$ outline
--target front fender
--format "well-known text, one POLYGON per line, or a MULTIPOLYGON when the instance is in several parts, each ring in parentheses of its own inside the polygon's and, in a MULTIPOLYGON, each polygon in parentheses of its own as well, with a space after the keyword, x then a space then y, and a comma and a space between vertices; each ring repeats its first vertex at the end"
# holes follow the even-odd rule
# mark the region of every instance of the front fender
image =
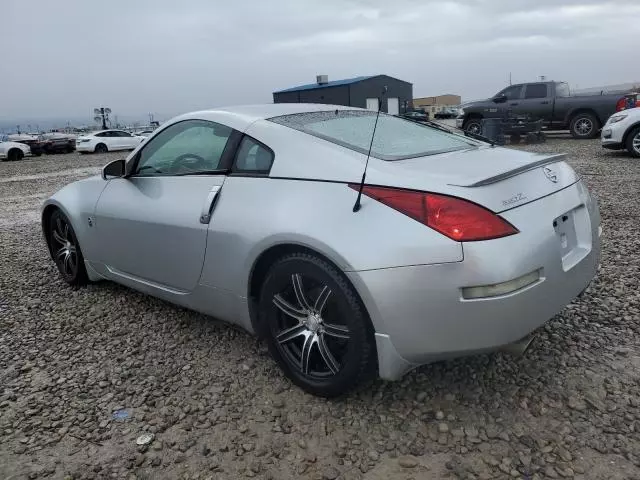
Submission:
POLYGON ((66 185, 43 203, 41 210, 41 219, 43 231, 46 241, 48 235, 47 231, 48 219, 55 208, 61 210, 70 221, 82 250, 83 255, 87 261, 94 257, 93 227, 96 222, 88 220, 93 218, 97 202, 102 192, 108 183, 99 176, 95 176, 66 185))

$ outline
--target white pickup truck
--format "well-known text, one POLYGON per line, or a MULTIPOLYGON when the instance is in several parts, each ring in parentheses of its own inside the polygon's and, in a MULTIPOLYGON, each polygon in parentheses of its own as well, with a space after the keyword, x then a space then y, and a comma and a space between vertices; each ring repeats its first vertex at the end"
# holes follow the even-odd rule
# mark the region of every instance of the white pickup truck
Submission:
POLYGON ((31 151, 29 146, 22 143, 15 142, 9 141, 7 136, 0 135, 0 161, 15 161, 20 160, 26 156, 31 156, 31 151))

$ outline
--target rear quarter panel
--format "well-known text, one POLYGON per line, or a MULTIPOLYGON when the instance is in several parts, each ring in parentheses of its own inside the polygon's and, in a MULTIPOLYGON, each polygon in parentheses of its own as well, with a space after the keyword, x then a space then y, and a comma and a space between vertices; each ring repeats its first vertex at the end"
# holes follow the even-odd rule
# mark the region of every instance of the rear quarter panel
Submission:
POLYGON ((462 261, 462 244, 448 239, 425 226, 363 195, 361 210, 355 214, 352 210, 357 192, 342 183, 238 176, 230 176, 223 187, 210 224, 206 256, 201 282, 206 285, 231 291, 243 297, 247 295, 250 272, 261 253, 276 245, 285 244, 301 245, 313 249, 328 258, 344 271, 379 269, 397 266, 453 262, 462 261))

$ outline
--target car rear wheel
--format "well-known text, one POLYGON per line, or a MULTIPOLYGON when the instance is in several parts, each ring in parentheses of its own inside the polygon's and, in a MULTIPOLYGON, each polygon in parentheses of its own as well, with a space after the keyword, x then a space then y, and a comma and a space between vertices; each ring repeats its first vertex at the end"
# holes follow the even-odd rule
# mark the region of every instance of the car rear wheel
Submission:
POLYGON ((69 220, 60 210, 56 210, 51 216, 49 224, 49 241, 51 254, 63 280, 73 286, 82 286, 86 284, 88 279, 83 256, 77 238, 69 220))
POLYGON ((631 131, 627 137, 626 144, 626 148, 631 155, 635 157, 640 157, 640 127, 636 127, 635 129, 631 131))
POLYGON ((308 392, 318 396, 333 397, 345 393, 372 375, 375 370, 375 349, 372 329, 366 312, 352 287, 344 276, 333 266, 317 256, 304 253, 295 253, 283 257, 272 266, 261 289, 260 302, 260 320, 271 354, 287 376, 297 385, 308 392))
POLYGON ((102 143, 98 143, 100 144, 97 144, 94 151, 96 152, 94 153, 104 153, 108 152, 108 149, 106 145, 102 143))
POLYGON ((8 161, 18 161, 23 159, 24 157, 24 153, 19 149, 15 148, 8 151, 7 157, 8 161))
POLYGON ((570 131, 572 136, 577 139, 589 139, 597 136, 599 127, 597 118, 594 114, 587 112, 576 114, 576 116, 570 121, 570 131))
POLYGON ((479 135, 482 133, 482 126, 481 119, 477 118, 469 118, 465 123, 462 129, 466 132, 479 135))

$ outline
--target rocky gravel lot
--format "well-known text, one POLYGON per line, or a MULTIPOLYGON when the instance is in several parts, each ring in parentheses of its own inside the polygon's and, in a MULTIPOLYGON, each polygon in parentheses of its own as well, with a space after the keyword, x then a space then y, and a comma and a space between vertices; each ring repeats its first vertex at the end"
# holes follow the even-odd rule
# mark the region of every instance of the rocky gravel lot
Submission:
POLYGON ((345 398, 329 401, 306 395, 284 378, 261 344, 247 334, 213 320, 106 282, 74 291, 61 282, 43 244, 37 215, 41 201, 64 184, 92 173, 117 155, 55 155, 0 165, 0 479, 47 478, 72 479, 114 478, 159 479, 251 478, 268 479, 468 479, 521 478, 639 479, 640 467, 640 162, 622 154, 603 151, 597 141, 550 140, 547 144, 522 147, 530 150, 571 153, 569 159, 600 199, 604 230, 601 271, 589 289, 539 331, 538 338, 525 357, 514 358, 499 353, 424 366, 394 384, 378 381, 345 398), (146 433, 154 435, 150 443, 137 446, 136 439, 146 433))

